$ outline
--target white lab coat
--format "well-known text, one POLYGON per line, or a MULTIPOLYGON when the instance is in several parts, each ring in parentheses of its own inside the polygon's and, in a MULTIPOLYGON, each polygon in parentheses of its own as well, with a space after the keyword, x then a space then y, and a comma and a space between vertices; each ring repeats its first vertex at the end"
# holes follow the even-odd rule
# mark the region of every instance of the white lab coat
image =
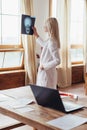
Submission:
POLYGON ((40 68, 38 69, 37 80, 36 84, 40 86, 42 86, 56 89, 57 81, 57 75, 56 66, 60 64, 60 60, 59 49, 57 46, 57 44, 54 40, 50 38, 46 41, 43 41, 39 36, 36 40, 37 44, 38 43, 43 47, 40 58, 40 65, 43 65, 44 69, 45 70, 41 70, 40 68))

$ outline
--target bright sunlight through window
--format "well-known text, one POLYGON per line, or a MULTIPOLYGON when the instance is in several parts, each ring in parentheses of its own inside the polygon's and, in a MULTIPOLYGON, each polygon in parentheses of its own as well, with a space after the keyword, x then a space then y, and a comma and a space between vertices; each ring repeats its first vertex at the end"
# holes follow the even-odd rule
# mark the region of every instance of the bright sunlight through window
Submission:
POLYGON ((70 26, 71 24, 70 29, 70 42, 71 46, 74 46, 72 47, 71 48, 71 62, 74 63, 79 63, 83 62, 83 50, 84 34, 84 2, 86 1, 82 0, 71 0, 71 17, 70 22, 71 20, 70 26))
POLYGON ((24 51, 21 44, 21 23, 20 6, 20 0, 0 0, 0 70, 3 70, 7 68, 7 70, 12 68, 13 68, 13 70, 18 68, 18 69, 22 67, 23 65, 23 51, 24 51))
MULTIPOLYGON (((84 19, 85 15, 84 17, 85 9, 85 0, 71 0, 70 10, 69 14, 70 14, 69 18, 70 20, 70 24, 69 22, 70 28, 69 26, 70 30, 69 40, 71 47, 71 60, 72 64, 77 64, 81 63, 79 64, 83 63, 83 50, 84 34, 84 19)), ((61 13, 63 9, 63 4, 60 4, 62 1, 65 5, 68 5, 63 2, 65 1, 59 0, 53 0, 52 7, 52 15, 53 17, 57 17, 59 13, 59 17, 60 15, 61 17, 61 13), (60 8, 61 5, 61 9, 58 8, 60 8), (59 7, 59 3, 60 5, 59 7)), ((60 21, 60 17, 58 18, 60 21)), ((60 31, 61 33, 61 30, 60 31)))

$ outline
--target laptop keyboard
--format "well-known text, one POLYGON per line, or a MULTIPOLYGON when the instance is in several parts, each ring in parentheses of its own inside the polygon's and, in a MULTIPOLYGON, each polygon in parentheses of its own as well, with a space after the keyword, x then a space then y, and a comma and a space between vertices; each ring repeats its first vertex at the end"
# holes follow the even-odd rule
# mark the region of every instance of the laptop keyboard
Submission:
POLYGON ((76 106, 79 106, 76 104, 67 102, 63 102, 65 109, 66 110, 70 110, 76 108, 76 106))

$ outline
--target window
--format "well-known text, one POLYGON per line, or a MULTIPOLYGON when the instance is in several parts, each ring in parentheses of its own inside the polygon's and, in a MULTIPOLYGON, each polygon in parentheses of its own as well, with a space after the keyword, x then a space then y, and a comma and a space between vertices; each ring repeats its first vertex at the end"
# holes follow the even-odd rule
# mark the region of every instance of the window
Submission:
POLYGON ((84 41, 83 37, 84 25, 83 27, 84 23, 84 8, 85 0, 71 0, 71 15, 70 22, 71 20, 70 25, 70 36, 71 52, 71 60, 72 64, 76 64, 83 63, 83 39, 84 41))
POLYGON ((21 43, 21 37, 20 33, 21 27, 21 22, 20 17, 21 19, 20 10, 20 0, 13 0, 15 1, 9 0, 0 0, 0 70, 7 70, 11 69, 9 70, 19 69, 23 68, 23 54, 24 50, 21 43))
MULTIPOLYGON (((83 64, 83 50, 84 34, 83 36, 84 32, 84 22, 85 6, 85 0, 70 0, 71 3, 70 8, 70 33, 69 40, 70 40, 69 42, 71 46, 71 51, 70 49, 71 55, 71 63, 74 64, 83 64)), ((61 16, 62 13, 61 13, 63 9, 63 7, 62 3, 64 3, 64 1, 58 0, 53 0, 52 7, 52 16, 57 17, 58 15, 61 16), (61 3, 60 5, 58 4, 61 3)), ((60 16, 59 18, 58 16, 58 19, 61 23, 60 16)))

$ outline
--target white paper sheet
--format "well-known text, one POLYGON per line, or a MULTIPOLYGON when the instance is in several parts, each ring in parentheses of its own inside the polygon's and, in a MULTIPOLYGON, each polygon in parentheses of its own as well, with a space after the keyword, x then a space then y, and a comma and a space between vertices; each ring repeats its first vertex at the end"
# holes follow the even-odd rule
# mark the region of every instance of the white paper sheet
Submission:
POLYGON ((0 102, 10 100, 11 98, 1 93, 0 94, 0 102))
POLYGON ((34 100, 27 98, 21 98, 19 99, 13 101, 15 102, 10 102, 9 105, 10 106, 13 108, 20 108, 25 107, 25 106, 34 102, 34 100))
POLYGON ((34 102, 35 101, 29 98, 21 98, 17 99, 18 102, 28 105, 26 104, 30 104, 34 102))
POLYGON ((50 121, 48 122, 47 123, 55 127, 59 128, 63 130, 71 130, 71 129, 81 125, 87 122, 87 118, 85 118, 78 116, 70 114, 68 114, 66 115, 61 117, 50 121))

